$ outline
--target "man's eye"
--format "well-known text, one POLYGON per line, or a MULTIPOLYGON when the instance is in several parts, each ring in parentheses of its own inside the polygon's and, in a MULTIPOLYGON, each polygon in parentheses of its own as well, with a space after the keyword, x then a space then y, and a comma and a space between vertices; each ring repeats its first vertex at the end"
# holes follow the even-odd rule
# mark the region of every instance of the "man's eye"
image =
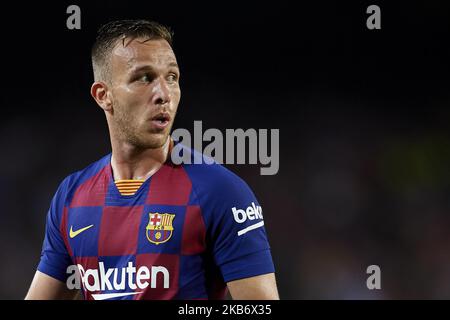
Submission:
POLYGON ((151 82, 151 79, 149 75, 147 74, 145 74, 138 78, 138 81, 145 82, 151 82))
POLYGON ((178 76, 175 74, 169 74, 168 77, 168 81, 172 82, 176 82, 178 80, 178 76))

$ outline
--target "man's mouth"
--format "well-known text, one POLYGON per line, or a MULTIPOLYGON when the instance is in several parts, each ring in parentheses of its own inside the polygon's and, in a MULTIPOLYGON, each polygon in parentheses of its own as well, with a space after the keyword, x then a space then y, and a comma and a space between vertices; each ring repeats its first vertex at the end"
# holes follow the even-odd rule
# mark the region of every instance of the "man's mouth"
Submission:
POLYGON ((156 127, 158 129, 162 129, 166 128, 169 124, 171 119, 169 114, 167 113, 161 113, 151 118, 151 121, 155 128, 156 127))

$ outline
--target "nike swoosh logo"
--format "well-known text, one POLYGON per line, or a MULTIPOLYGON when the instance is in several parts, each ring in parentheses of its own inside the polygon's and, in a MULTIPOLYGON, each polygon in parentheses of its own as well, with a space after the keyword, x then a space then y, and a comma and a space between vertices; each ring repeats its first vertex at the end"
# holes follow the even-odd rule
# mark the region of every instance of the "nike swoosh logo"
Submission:
POLYGON ((75 237, 81 233, 94 226, 93 224, 88 226, 75 231, 72 230, 73 226, 71 226, 69 234, 70 238, 74 238, 75 237))

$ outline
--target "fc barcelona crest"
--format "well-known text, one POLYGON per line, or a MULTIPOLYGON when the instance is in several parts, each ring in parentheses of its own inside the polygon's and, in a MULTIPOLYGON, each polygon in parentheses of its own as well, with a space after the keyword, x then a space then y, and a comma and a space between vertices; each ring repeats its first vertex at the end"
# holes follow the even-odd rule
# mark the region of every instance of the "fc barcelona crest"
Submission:
POLYGON ((158 213, 149 213, 149 222, 146 228, 146 234, 147 238, 150 242, 158 245, 159 244, 167 242, 171 237, 173 232, 173 221, 175 217, 175 214, 170 214, 166 213, 162 214, 158 213))

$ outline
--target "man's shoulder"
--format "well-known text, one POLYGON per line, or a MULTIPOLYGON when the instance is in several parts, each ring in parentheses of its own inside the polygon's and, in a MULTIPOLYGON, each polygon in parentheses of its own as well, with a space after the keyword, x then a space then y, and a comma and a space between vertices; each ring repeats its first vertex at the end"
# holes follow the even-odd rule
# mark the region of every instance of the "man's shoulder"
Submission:
POLYGON ((216 225, 221 223, 232 224, 234 220, 229 220, 234 209, 241 209, 251 207, 257 209, 260 205, 255 195, 247 183, 239 176, 221 164, 209 160, 201 162, 199 158, 205 158, 204 155, 194 150, 191 150, 198 162, 184 163, 183 168, 191 179, 193 193, 191 196, 190 204, 199 204, 206 225, 216 225))
POLYGON ((189 177, 195 190, 202 192, 214 193, 216 195, 220 195, 224 196, 231 193, 249 189, 248 185, 242 178, 221 164, 218 163, 213 159, 191 148, 183 147, 188 152, 191 154, 190 161, 187 163, 182 163, 182 165, 189 177))

